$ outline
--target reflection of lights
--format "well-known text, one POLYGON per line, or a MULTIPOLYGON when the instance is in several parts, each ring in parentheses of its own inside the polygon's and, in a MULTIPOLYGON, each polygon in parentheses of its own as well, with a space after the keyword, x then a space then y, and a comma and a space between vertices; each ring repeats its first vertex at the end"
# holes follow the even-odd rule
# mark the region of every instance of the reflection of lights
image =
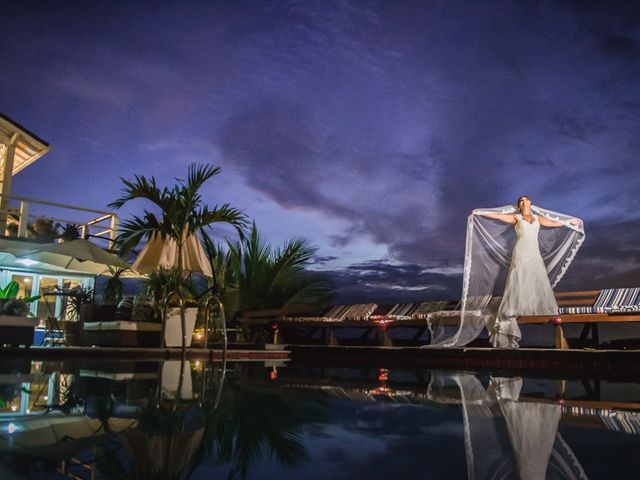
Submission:
POLYGON ((396 390, 395 389, 383 386, 381 386, 374 389, 367 390, 367 393, 373 396, 377 396, 396 397, 400 396, 404 397, 411 396, 413 392, 410 391, 396 390))
POLYGON ((15 432, 20 428, 13 423, 9 423, 8 427, 7 425, 7 430, 9 434, 13 434, 15 432))
POLYGON ((17 406, 15 405, 11 405, 11 411, 13 412, 17 411, 17 406))
POLYGON ((20 258, 22 259, 18 259, 14 262, 27 266, 31 266, 41 263, 27 258, 20 258))
POLYGON ((27 277, 25 277, 23 281, 25 283, 29 283, 31 282, 31 278, 27 277))
POLYGON ((199 361, 195 361, 194 365, 197 369, 198 368, 201 366, 201 362, 199 361))
POLYGON ((379 381, 384 382, 388 380, 389 372, 389 370, 385 368, 381 368, 379 371, 378 378, 379 381))

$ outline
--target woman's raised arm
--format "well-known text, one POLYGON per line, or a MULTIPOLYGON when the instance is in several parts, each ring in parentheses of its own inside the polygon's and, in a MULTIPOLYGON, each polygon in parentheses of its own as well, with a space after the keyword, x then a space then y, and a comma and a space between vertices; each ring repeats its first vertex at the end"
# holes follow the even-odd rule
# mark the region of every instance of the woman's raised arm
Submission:
POLYGON ((513 224, 517 223, 517 219, 515 214, 505 214, 485 213, 480 213, 477 215, 481 215, 485 217, 501 221, 505 223, 512 224, 513 224))
MULTIPOLYGON (((565 224, 548 219, 542 216, 539 216, 538 218, 541 225, 545 226, 546 227, 560 227, 565 226, 565 224)), ((569 223, 578 226, 582 224, 582 220, 578 219, 579 218, 576 218, 569 220, 569 223)))

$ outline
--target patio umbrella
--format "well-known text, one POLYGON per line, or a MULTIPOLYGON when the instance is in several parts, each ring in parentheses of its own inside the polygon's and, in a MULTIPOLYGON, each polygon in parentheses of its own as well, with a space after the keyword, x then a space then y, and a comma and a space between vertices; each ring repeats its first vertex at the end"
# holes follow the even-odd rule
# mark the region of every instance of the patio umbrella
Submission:
MULTIPOLYGON (((29 265, 25 262, 36 262, 67 271, 86 273, 97 275, 110 273, 108 267, 115 266, 128 265, 116 255, 108 252, 93 243, 83 239, 78 239, 59 243, 38 243, 4 240, 0 244, 0 253, 8 253, 16 257, 15 263, 29 265)), ((125 272, 121 277, 142 277, 137 272, 125 272)))
MULTIPOLYGON (((150 239, 136 259, 132 266, 133 269, 141 273, 150 273, 159 267, 170 268, 175 268, 178 264, 178 246, 174 239, 167 237, 163 240, 160 235, 155 234, 150 239)), ((207 257, 197 236, 195 235, 189 235, 182 246, 182 267, 185 272, 200 273, 208 277, 213 277, 212 269, 207 257)))

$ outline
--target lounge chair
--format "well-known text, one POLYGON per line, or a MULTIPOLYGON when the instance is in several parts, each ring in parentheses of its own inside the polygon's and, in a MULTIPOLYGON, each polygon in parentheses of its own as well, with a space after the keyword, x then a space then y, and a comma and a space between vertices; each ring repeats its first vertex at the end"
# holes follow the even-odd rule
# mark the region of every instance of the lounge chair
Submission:
POLYGON ((598 328, 598 323, 615 323, 640 322, 640 288, 616 288, 599 290, 571 292, 559 292, 555 294, 559 307, 559 315, 519 316, 518 324, 542 324, 552 322, 557 323, 556 348, 568 348, 569 344, 564 336, 562 325, 566 323, 572 323, 585 324, 578 340, 584 342, 588 340, 589 333, 591 333, 591 342, 596 345, 599 343, 598 328))

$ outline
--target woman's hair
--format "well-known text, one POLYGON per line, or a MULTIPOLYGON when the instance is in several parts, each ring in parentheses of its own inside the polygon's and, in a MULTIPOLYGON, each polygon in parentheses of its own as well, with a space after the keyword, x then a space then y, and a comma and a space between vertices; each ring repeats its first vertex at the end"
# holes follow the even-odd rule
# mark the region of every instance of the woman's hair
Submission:
POLYGON ((516 205, 517 208, 519 208, 521 200, 524 198, 531 199, 527 196, 529 195, 521 195, 518 199, 516 205))

